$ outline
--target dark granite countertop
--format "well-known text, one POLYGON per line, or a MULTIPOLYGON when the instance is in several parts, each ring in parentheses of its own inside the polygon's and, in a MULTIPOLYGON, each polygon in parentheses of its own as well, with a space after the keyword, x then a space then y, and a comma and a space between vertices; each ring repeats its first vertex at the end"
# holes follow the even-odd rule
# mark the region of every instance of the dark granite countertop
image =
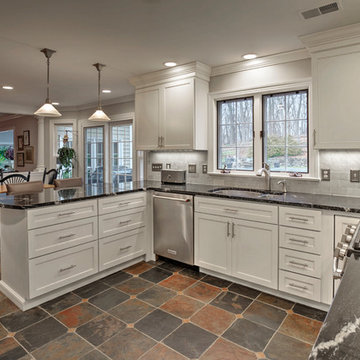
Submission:
POLYGON ((309 360, 356 360, 360 359, 360 288, 360 282, 358 278, 360 271, 360 258, 353 254, 348 258, 345 272, 333 302, 310 355, 309 360))
POLYGON ((106 196, 110 196, 137 191, 150 190, 170 192, 233 199, 266 203, 328 210, 355 213, 360 213, 360 198, 350 197, 289 192, 285 194, 274 193, 270 194, 253 191, 255 192, 244 193, 239 196, 224 195, 212 192, 218 188, 235 189, 230 187, 223 187, 197 184, 175 185, 164 185, 159 182, 149 181, 142 181, 116 185, 112 184, 101 184, 85 185, 79 188, 58 190, 50 189, 45 189, 41 194, 15 196, 0 194, 0 207, 18 209, 26 209, 94 198, 106 196))

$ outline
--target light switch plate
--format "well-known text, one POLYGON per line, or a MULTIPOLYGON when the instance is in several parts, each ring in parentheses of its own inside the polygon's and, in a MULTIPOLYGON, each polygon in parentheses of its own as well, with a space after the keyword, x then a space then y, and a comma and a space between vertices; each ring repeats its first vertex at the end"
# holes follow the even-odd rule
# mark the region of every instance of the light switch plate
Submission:
POLYGON ((360 170, 350 170, 350 182, 360 182, 360 170))
POLYGON ((188 172, 191 173, 196 173, 196 164, 189 164, 188 167, 188 172))
POLYGON ((330 181, 330 169, 321 169, 321 180, 324 181, 330 181))
POLYGON ((163 164, 161 163, 152 163, 152 171, 154 172, 158 172, 162 170, 163 166, 163 164))
POLYGON ((166 163, 166 169, 171 169, 171 163, 166 163))
POLYGON ((203 164, 202 167, 202 172, 203 174, 207 174, 207 164, 203 164))

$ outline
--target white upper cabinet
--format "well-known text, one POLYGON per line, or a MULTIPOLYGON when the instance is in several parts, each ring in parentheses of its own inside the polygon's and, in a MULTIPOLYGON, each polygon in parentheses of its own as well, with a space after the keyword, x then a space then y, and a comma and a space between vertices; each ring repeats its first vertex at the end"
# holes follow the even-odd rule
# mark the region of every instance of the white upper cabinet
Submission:
POLYGON ((360 139, 358 135, 360 131, 360 109, 357 105, 360 88, 360 44, 360 26, 356 24, 302 37, 302 41, 309 49, 312 59, 313 93, 314 144, 316 149, 352 149, 360 147, 360 139))
POLYGON ((136 86, 135 99, 136 145, 136 150, 186 149, 201 150, 207 150, 207 102, 209 83, 210 69, 207 65, 195 62, 174 68, 143 75, 131 79, 132 84, 136 86))

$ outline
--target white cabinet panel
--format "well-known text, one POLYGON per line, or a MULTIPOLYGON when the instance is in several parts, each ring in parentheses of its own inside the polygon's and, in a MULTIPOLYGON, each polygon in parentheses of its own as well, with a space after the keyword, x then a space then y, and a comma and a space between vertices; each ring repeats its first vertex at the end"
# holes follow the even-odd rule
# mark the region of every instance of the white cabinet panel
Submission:
POLYGON ((99 215, 101 215, 116 212, 122 210, 127 210, 146 206, 146 196, 145 192, 139 191, 134 193, 107 197, 99 199, 99 215))
POLYGON ((225 274, 229 274, 231 269, 230 268, 231 261, 230 256, 230 240, 229 236, 231 223, 226 218, 205 214, 195 213, 195 264, 201 267, 221 273, 225 274))
POLYGON ((47 254, 91 241, 97 240, 98 236, 98 227, 97 225, 98 221, 97 217, 88 218, 69 222, 65 224, 54 225, 31 230, 28 233, 28 246, 29 258, 31 258, 47 254))
POLYGON ((304 229, 320 231, 321 229, 321 211, 317 210, 304 209, 300 208, 283 207, 279 207, 279 221, 280 225, 299 228, 304 229))
POLYGON ((232 256, 232 275, 241 279, 271 288, 277 289, 278 265, 278 225, 262 224, 254 222, 234 220, 235 227, 232 233, 232 248, 231 252, 232 256))
POLYGON ((146 250, 146 239, 144 227, 139 229, 100 239, 99 244, 99 266, 101 271, 120 264, 145 254, 146 250))

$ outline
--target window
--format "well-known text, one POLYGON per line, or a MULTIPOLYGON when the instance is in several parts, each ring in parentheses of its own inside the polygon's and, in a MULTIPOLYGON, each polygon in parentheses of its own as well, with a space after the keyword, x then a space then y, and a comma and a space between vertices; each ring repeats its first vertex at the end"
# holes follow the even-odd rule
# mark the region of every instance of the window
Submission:
POLYGON ((312 159, 314 155, 309 145, 308 91, 308 90, 295 90, 295 91, 264 93, 253 91, 253 96, 235 98, 236 94, 231 94, 232 99, 216 99, 217 125, 217 157, 212 164, 219 170, 226 169, 252 174, 262 167, 263 162, 268 163, 272 172, 287 173, 294 172, 313 175, 316 169, 316 162, 312 159))
POLYGON ((92 184, 102 182, 104 182, 104 126, 99 126, 97 127, 90 127, 84 128, 85 146, 85 184, 92 184))
POLYGON ((112 179, 113 183, 124 183, 132 181, 133 173, 133 155, 132 132, 132 124, 126 124, 124 125, 115 125, 111 127, 111 157, 112 175, 112 179))
POLYGON ((0 168, 3 169, 10 170, 14 169, 14 130, 7 130, 5 131, 0 131, 0 168))
POLYGON ((218 111, 218 169, 226 168, 233 170, 254 170, 254 146, 253 139, 254 135, 253 124, 254 120, 253 111, 253 97, 222 101, 218 101, 218 111))
POLYGON ((264 161, 270 165, 271 171, 286 172, 295 172, 308 173, 308 96, 307 90, 302 91, 290 92, 285 93, 266 95, 263 96, 263 121, 264 137, 263 141, 264 155, 264 161))

